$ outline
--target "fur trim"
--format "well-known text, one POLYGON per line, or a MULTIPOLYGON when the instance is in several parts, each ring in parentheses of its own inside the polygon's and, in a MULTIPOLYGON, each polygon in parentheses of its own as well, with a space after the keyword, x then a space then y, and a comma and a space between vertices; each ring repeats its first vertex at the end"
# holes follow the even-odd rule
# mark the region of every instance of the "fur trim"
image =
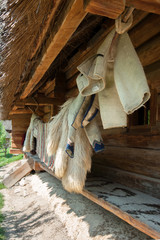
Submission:
POLYGON ((63 117, 63 120, 60 122, 62 123, 61 130, 61 136, 60 140, 56 154, 55 160, 54 164, 55 174, 57 177, 62 178, 66 170, 68 161, 68 156, 66 152, 65 151, 67 141, 68 133, 68 105, 67 108, 63 117))
POLYGON ((85 133, 84 129, 80 128, 78 130, 77 128, 75 139, 75 147, 74 158, 70 158, 68 161, 68 166, 66 171, 62 179, 62 182, 63 186, 67 191, 72 192, 80 193, 82 190, 85 184, 86 177, 87 171, 90 171, 91 167, 91 161, 92 149, 85 133))
POLYGON ((47 153, 50 157, 51 156, 57 153, 55 152, 57 151, 59 142, 62 135, 62 124, 64 116, 68 110, 70 105, 74 99, 75 98, 72 98, 67 101, 61 106, 61 109, 57 115, 53 117, 52 121, 49 124, 49 132, 47 140, 47 153))
POLYGON ((33 133, 34 125, 34 121, 37 117, 39 120, 39 118, 36 114, 32 114, 29 126, 27 130, 26 136, 23 147, 23 151, 25 152, 29 152, 33 150, 35 150, 34 147, 33 133))
POLYGON ((23 151, 26 152, 30 152, 31 148, 30 150, 30 142, 31 132, 31 128, 28 128, 27 131, 25 139, 23 146, 23 151))

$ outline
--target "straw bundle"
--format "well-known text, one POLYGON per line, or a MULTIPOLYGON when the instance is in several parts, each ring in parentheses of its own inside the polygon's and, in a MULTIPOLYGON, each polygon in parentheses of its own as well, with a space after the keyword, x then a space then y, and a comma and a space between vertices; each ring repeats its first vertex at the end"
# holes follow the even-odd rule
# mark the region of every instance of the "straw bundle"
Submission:
POLYGON ((0 76, 0 88, 3 93, 1 96, 1 102, 5 107, 6 113, 10 108, 18 85, 22 79, 22 76, 30 64, 32 67, 35 61, 29 62, 29 59, 43 28, 44 28, 48 16, 54 5, 54 1, 52 0, 45 1, 45 0, 9 0, 3 13, 3 22, 5 25, 3 32, 3 39, 2 56, 3 60, 0 66, 2 72, 0 76))

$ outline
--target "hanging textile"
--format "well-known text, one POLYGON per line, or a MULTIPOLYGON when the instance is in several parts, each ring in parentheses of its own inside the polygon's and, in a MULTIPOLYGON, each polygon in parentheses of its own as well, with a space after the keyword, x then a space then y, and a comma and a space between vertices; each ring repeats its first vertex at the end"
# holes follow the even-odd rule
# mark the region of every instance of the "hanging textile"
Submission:
POLYGON ((146 78, 142 67, 135 50, 131 42, 127 33, 121 34, 118 38, 118 44, 116 43, 113 47, 115 52, 116 50, 115 59, 110 59, 109 52, 112 41, 115 34, 115 29, 113 29, 107 36, 103 43, 99 48, 96 55, 88 59, 78 66, 80 73, 77 79, 77 84, 79 91, 82 96, 89 96, 97 92, 99 100, 99 105, 103 128, 123 127, 127 126, 127 115, 133 112, 145 104, 145 103, 150 97, 150 93, 146 78), (94 76, 100 76, 97 78, 94 76))
POLYGON ((48 167, 52 169, 54 164, 54 157, 53 155, 49 157, 47 153, 46 142, 46 141, 48 134, 49 129, 48 128, 48 123, 43 123, 40 119, 36 114, 32 114, 30 124, 27 130, 27 132, 23 147, 23 151, 25 152, 37 153, 37 154, 41 161, 45 163, 47 166, 48 167))
POLYGON ((48 168, 52 169, 54 165, 54 155, 53 155, 49 157, 47 153, 47 142, 46 142, 49 130, 49 125, 48 123, 44 123, 39 119, 38 118, 34 120, 33 129, 33 134, 35 138, 36 136, 37 142, 36 151, 38 156, 42 162, 44 162, 47 166, 48 168))
POLYGON ((114 71, 114 77, 116 86, 120 100, 123 106, 124 111, 128 114, 130 114, 142 106, 149 100, 150 96, 150 92, 147 81, 144 71, 137 54, 131 41, 128 34, 126 33, 125 33, 120 36, 120 38, 118 42, 117 51, 115 60, 114 71))
POLYGON ((25 152, 29 152, 36 149, 34 149, 35 147, 33 138, 34 136, 33 137, 33 132, 34 126, 33 128, 34 121, 35 119, 39 119, 39 118, 36 114, 32 114, 29 126, 27 130, 27 131, 23 147, 23 151, 25 152))
POLYGON ((100 131, 98 131, 98 125, 94 124, 93 125, 93 120, 96 116, 99 110, 98 109, 98 100, 97 95, 87 96, 89 97, 83 97, 80 93, 74 100, 71 105, 69 109, 68 119, 69 129, 67 145, 66 150, 67 154, 72 158, 74 157, 74 145, 76 130, 81 127, 81 128, 85 128, 86 134, 88 130, 89 129, 91 133, 87 134, 87 135, 95 152, 104 150, 104 147, 102 139, 100 135, 100 131), (91 129, 85 127, 89 125, 93 126, 92 127, 91 129), (96 145, 92 143, 95 141, 96 145), (89 139, 92 138, 91 140, 89 139))
POLYGON ((50 131, 48 132, 47 145, 47 151, 49 155, 55 154, 54 169, 56 177, 62 178, 62 182, 64 187, 67 191, 74 192, 79 192, 83 189, 85 182, 87 171, 90 171, 91 165, 92 147, 98 151, 104 149, 104 147, 98 126, 97 122, 95 118, 97 110, 97 97, 84 97, 78 96, 77 98, 73 98, 66 102, 62 107, 59 113, 55 116, 53 118, 49 125, 50 131), (72 139, 74 147, 73 151, 71 157, 66 150, 68 136, 71 136, 72 132, 72 139), (92 126, 89 128, 87 128, 88 125, 92 126))

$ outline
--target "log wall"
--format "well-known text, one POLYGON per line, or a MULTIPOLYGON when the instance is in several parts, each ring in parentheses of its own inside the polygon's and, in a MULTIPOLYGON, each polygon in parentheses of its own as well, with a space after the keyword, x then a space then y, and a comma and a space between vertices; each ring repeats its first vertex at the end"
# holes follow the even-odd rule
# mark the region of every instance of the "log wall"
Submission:
POLYGON ((29 125, 30 121, 31 114, 21 115, 15 114, 17 115, 12 115, 12 119, 11 117, 12 123, 12 133, 11 146, 10 153, 17 154, 22 153, 23 142, 25 134, 29 125))

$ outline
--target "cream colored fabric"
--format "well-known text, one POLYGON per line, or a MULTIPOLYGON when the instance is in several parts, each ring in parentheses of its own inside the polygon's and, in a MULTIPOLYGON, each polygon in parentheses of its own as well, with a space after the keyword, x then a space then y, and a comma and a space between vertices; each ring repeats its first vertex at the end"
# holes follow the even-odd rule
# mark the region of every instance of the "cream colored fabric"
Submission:
POLYGON ((127 125, 127 116, 123 109, 122 105, 120 101, 119 96, 116 89, 114 80, 113 71, 108 69, 108 73, 105 80, 106 80, 106 85, 105 89, 98 94, 99 100, 100 113, 102 121, 102 124, 104 129, 120 127, 126 127, 127 125))
MULTIPOLYGON (((108 64, 109 50, 113 37, 115 33, 115 29, 113 29, 108 35, 100 47, 97 52, 97 54, 101 54, 105 57, 99 57, 95 59, 94 64, 90 69, 90 72, 92 69, 92 73, 98 72, 101 77, 101 81, 99 80, 100 83, 103 83, 103 91, 101 87, 98 92, 99 106, 102 123, 104 129, 110 128, 121 127, 126 127, 127 125, 127 116, 123 109, 122 105, 119 98, 115 85, 114 78, 114 71, 113 73, 114 62, 112 62, 108 64)), ((81 79, 77 77, 77 85, 79 89, 81 94, 84 95, 93 94, 93 87, 95 87, 96 86, 95 81, 90 79, 90 83, 88 80, 89 85, 90 84, 87 88, 85 85, 86 81, 85 79, 81 77, 81 79), (84 81, 84 85, 82 84, 82 80, 84 81)), ((90 61, 90 59, 89 59, 77 68, 81 70, 81 71, 88 67, 89 65, 88 61, 90 61), (86 62, 88 64, 85 66, 86 62)))
POLYGON ((28 127, 25 140, 23 146, 23 151, 25 152, 29 152, 34 149, 34 142, 33 140, 34 136, 33 132, 34 126, 33 127, 35 119, 38 118, 39 118, 36 114, 32 114, 29 127, 28 127))
POLYGON ((103 74, 103 58, 104 60, 103 52, 102 55, 97 55, 100 54, 102 53, 98 53, 96 55, 88 59, 76 68, 81 72, 78 76, 77 79, 77 84, 79 91, 80 92, 82 96, 88 96, 96 93, 104 89, 105 86, 103 74))
POLYGON ((86 135, 87 136, 90 143, 95 152, 99 152, 103 150, 104 150, 104 146, 102 137, 101 136, 100 129, 99 129, 97 116, 92 120, 91 124, 89 124, 84 128, 86 135))
POLYGON ((116 53, 113 60, 109 58, 109 51, 115 32, 114 28, 107 36, 103 43, 99 48, 97 52, 97 57, 95 56, 92 57, 83 62, 78 68, 81 73, 77 78, 77 85, 81 95, 86 96, 93 95, 96 91, 98 94, 100 111, 102 122, 104 128, 124 127, 127 126, 127 118, 126 114, 130 114, 139 108, 144 105, 145 102, 149 100, 150 96, 150 92, 144 72, 144 71, 136 52, 127 33, 123 33, 119 37, 117 46, 114 42, 113 56, 116 51, 116 53))
POLYGON ((127 114, 131 114, 132 113, 143 105, 144 105, 145 102, 149 100, 150 96, 150 92, 145 74, 142 66, 133 45, 127 33, 123 33, 120 37, 117 48, 117 52, 115 61, 114 70, 114 77, 117 90, 124 110, 127 114))

